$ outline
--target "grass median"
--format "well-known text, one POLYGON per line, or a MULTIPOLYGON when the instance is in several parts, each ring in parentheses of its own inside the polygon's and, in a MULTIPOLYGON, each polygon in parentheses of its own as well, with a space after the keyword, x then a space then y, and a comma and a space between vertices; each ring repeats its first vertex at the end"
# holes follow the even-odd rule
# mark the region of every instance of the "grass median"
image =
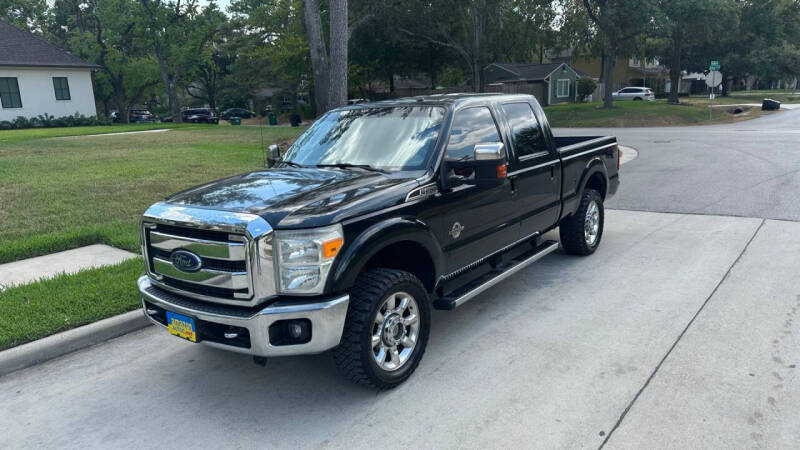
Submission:
POLYGON ((677 105, 669 104, 665 100, 647 101, 614 101, 614 108, 609 109, 603 108, 601 102, 564 104, 548 106, 544 110, 552 127, 649 127, 672 126, 703 125, 733 122, 753 118, 763 114, 759 109, 753 109, 744 114, 735 115, 725 111, 714 111, 714 120, 709 121, 708 102, 697 101, 681 98, 682 104, 677 105))
POLYGON ((9 288, 0 292, 0 351, 56 333, 90 323, 135 309, 140 306, 140 298, 135 282, 143 270, 143 261, 138 257, 113 266, 87 270, 74 274, 66 275, 25 285, 9 288))

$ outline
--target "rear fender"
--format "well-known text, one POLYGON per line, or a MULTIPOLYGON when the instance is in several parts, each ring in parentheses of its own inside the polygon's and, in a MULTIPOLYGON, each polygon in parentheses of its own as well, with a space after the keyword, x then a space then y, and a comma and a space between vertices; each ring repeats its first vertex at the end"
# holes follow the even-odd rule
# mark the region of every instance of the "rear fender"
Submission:
POLYGON ((580 199, 582 198, 588 182, 591 177, 598 173, 602 176, 607 190, 609 183, 606 166, 600 155, 591 158, 587 163, 584 169, 578 184, 579 187, 576 196, 571 203, 568 208, 565 206, 566 213, 563 217, 573 214, 577 209, 580 203, 580 199))

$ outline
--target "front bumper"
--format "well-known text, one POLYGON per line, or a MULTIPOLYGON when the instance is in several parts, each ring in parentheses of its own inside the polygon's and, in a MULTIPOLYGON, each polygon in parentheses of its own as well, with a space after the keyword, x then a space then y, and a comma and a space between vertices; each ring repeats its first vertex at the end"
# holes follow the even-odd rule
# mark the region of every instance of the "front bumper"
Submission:
POLYGON ((155 324, 166 327, 164 322, 153 317, 148 313, 148 309, 168 311, 195 318, 199 326, 208 330, 205 339, 200 332, 200 343, 223 349, 258 356, 268 357, 320 353, 336 346, 340 342, 348 307, 349 299, 347 294, 314 301, 288 301, 280 300, 262 308, 238 308, 225 305, 213 305, 184 297, 162 290, 152 285, 148 277, 144 275, 138 279, 138 285, 142 298, 145 315, 155 324), (306 343, 290 345, 276 345, 270 342, 270 326, 278 320, 308 319, 311 323, 311 339, 306 343), (249 341, 245 342, 240 339, 233 345, 227 344, 220 331, 227 327, 235 327, 247 330, 249 341))

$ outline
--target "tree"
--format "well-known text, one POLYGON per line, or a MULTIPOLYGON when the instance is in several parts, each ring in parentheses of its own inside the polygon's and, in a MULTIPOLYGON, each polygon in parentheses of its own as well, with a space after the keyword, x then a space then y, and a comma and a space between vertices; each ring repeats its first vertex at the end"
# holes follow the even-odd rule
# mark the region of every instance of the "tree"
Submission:
POLYGON ((179 89, 186 82, 185 78, 198 65, 200 56, 207 45, 226 19, 213 2, 201 9, 196 0, 188 0, 184 3, 180 0, 140 0, 146 33, 155 57, 174 121, 181 122, 179 89))
POLYGON ((587 77, 583 77, 578 80, 577 85, 577 94, 579 101, 583 102, 586 98, 594 92, 597 86, 596 82, 591 78, 587 77))
POLYGON ((108 100, 113 100, 123 122, 128 122, 128 110, 142 100, 158 83, 158 74, 155 62, 145 45, 142 25, 138 18, 138 5, 135 0, 90 0, 79 3, 73 0, 61 0, 54 4, 55 17, 59 18, 61 23, 57 27, 68 48, 75 54, 99 65, 100 69, 94 76, 95 95, 103 101, 107 109, 108 100))
POLYGON ((37 33, 41 32, 46 25, 48 7, 45 0, 0 0, 0 18, 21 28, 37 33))
POLYGON ((487 0, 442 0, 438 2, 430 2, 423 0, 410 0, 407 5, 401 4, 406 13, 405 22, 398 29, 412 37, 420 38, 442 47, 450 49, 459 56, 470 74, 472 87, 475 92, 482 92, 484 87, 482 69, 487 64, 486 35, 490 20, 496 19, 495 11, 506 7, 501 4, 510 0, 491 1, 487 0))
POLYGON ((735 0, 659 0, 659 6, 662 12, 662 19, 660 23, 664 35, 668 38, 669 48, 667 61, 670 69, 670 78, 671 84, 669 96, 669 103, 678 103, 678 91, 684 54, 686 47, 704 45, 714 39, 720 38, 724 31, 733 29, 737 25, 738 13, 735 0))
POLYGON ((657 12, 655 6, 654 0, 583 0, 584 5, 591 20, 598 29, 603 40, 603 58, 602 81, 604 85, 604 107, 609 108, 613 107, 612 93, 613 89, 613 71, 621 47, 636 36, 651 28, 657 12))
POLYGON ((191 97, 204 102, 212 109, 216 109, 219 96, 225 85, 226 77, 231 73, 231 69, 235 60, 235 53, 227 47, 225 40, 219 40, 214 42, 206 48, 201 56, 196 69, 194 72, 193 81, 186 86, 186 93, 191 97))
POLYGON ((316 108, 318 114, 347 103, 348 42, 352 27, 348 23, 348 0, 329 0, 329 38, 330 52, 327 51, 322 24, 321 12, 318 0, 303 0, 303 16, 305 29, 309 46, 313 76, 316 108))

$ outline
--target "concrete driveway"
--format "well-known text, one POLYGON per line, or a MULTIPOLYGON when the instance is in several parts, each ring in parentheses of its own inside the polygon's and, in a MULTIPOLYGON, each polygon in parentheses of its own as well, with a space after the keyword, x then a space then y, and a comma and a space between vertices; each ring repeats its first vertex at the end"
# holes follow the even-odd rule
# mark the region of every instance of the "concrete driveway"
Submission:
POLYGON ((431 343, 417 372, 405 385, 385 393, 353 386, 338 376, 328 355, 271 360, 265 369, 254 365, 249 358, 187 343, 153 327, 0 379, 0 448, 127 447, 150 448, 179 444, 186 448, 295 448, 299 447, 368 448, 513 447, 552 448, 600 447, 609 437, 608 447, 793 447, 800 439, 797 365, 800 361, 799 334, 794 318, 800 305, 795 266, 800 249, 800 224, 750 218, 609 211, 603 245, 595 255, 585 258, 554 254, 454 312, 436 312, 431 343))

